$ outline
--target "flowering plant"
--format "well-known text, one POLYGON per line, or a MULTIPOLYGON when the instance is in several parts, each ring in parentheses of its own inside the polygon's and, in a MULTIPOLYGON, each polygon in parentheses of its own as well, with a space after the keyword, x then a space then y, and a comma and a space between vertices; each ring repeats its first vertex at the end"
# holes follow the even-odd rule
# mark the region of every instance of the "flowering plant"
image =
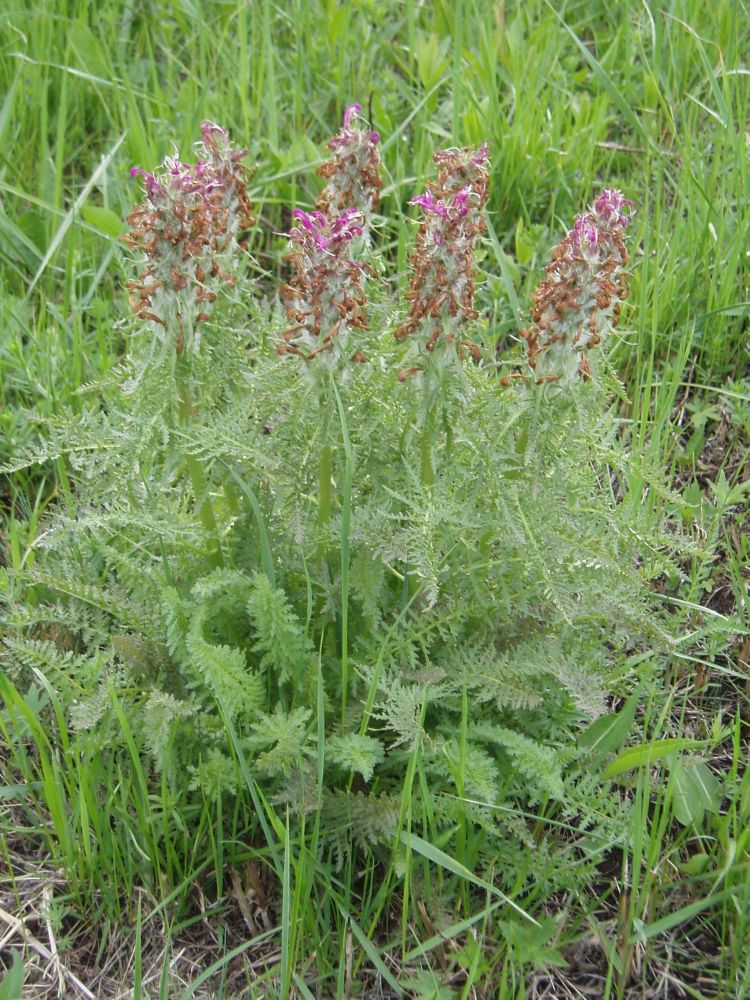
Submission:
POLYGON ((356 849, 396 858, 406 832, 446 844, 461 829, 482 831, 472 861, 518 893, 533 879, 524 844, 544 859, 545 890, 564 886, 574 865, 594 864, 623 827, 623 803, 599 781, 588 782, 580 730, 604 711, 612 675, 655 635, 636 563, 645 562, 637 533, 622 528, 621 511, 601 483, 618 464, 610 418, 595 385, 580 386, 581 356, 613 322, 625 287, 623 235, 631 206, 619 192, 607 188, 559 246, 534 298, 528 360, 539 380, 555 377, 570 391, 504 391, 491 365, 463 363, 465 353, 482 361, 482 347, 469 339, 478 249, 489 182, 489 148, 444 150, 435 155, 436 177, 413 202, 421 211, 405 311, 381 294, 366 302, 367 232, 379 189, 376 135, 356 128, 352 106, 324 171, 328 183, 316 209, 293 211, 283 323, 275 306, 254 310, 252 330, 213 311, 210 330, 222 336, 199 353, 197 333, 222 290, 239 283, 243 234, 251 220, 242 158, 222 128, 204 122, 198 160, 192 167, 174 157, 144 178, 146 201, 132 212, 129 244, 143 253, 146 268, 130 288, 136 314, 167 346, 146 365, 140 385, 93 421, 54 429, 44 447, 57 459, 69 454, 79 483, 78 499, 58 508, 35 561, 18 580, 4 654, 20 686, 41 664, 56 686, 55 714, 124 772, 143 756, 138 801, 147 802, 151 781, 170 791, 175 807, 158 818, 158 837, 143 842, 156 886, 163 884, 163 842, 180 841, 169 877, 220 827, 205 810, 232 805, 233 838, 246 844, 278 836, 341 860, 356 849), (536 822, 531 807, 552 815, 550 826, 536 822))

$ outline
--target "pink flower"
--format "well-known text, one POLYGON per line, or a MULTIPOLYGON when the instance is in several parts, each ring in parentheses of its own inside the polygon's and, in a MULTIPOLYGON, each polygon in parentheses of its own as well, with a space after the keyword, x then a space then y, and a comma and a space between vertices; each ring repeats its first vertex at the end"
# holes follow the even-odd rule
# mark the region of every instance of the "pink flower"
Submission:
POLYGON ((572 244, 579 250, 596 247, 600 238, 600 233, 595 222, 594 216, 590 213, 586 213, 577 217, 569 236, 572 244))
POLYGON ((477 165, 483 164, 489 158, 489 144, 486 140, 471 157, 472 162, 477 165))
POLYGON ((353 119, 359 116, 361 111, 361 105, 358 103, 354 103, 345 110, 343 117, 343 125, 344 129, 349 129, 353 119))
POLYGON ((606 188, 595 199, 593 205, 593 213, 602 224, 609 225, 613 224, 624 228, 628 226, 633 213, 622 210, 633 207, 633 202, 625 198, 619 190, 612 188, 606 188))
MULTIPOLYGON (((412 277, 407 295, 410 305, 408 318, 395 332, 398 341, 414 335, 416 348, 432 352, 440 345, 457 344, 458 348, 468 347, 474 357, 479 356, 479 349, 472 341, 458 339, 461 326, 477 315, 474 309, 474 253, 478 237, 484 226, 482 211, 487 199, 488 179, 488 147, 485 142, 479 149, 445 150, 435 154, 434 159, 439 168, 437 182, 431 182, 426 192, 413 198, 410 203, 419 206, 424 214, 417 237, 416 249, 410 260, 412 277)), ((412 367, 404 370, 410 373, 418 369, 412 367)))
POLYGON ((135 167, 130 170, 130 175, 135 177, 141 175, 144 179, 144 186, 149 196, 158 196, 164 194, 164 190, 157 180, 155 175, 139 167, 135 167))
POLYGON ((410 200, 409 204, 419 205, 425 212, 444 218, 448 218, 448 208, 444 203, 436 199, 432 191, 428 190, 424 194, 417 196, 410 200))

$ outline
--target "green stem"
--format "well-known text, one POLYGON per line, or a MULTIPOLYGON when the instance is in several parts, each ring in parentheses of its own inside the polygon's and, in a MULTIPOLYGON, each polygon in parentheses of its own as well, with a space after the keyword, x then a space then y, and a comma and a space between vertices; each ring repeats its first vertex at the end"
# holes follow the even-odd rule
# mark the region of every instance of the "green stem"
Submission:
POLYGON ((421 477, 422 485, 429 488, 433 486, 435 482, 435 473, 432 462, 431 447, 432 449, 432 428, 429 412, 426 418, 422 433, 421 446, 421 477))
POLYGON ((319 463, 319 491, 318 514, 318 524, 320 528, 324 527, 330 519, 332 508, 331 446, 325 443, 322 448, 319 463))
MULTIPOLYGON (((422 487, 430 491, 435 484, 436 476, 432 458, 432 448, 434 433, 434 402, 435 396, 431 383, 431 374, 428 370, 424 376, 425 381, 424 392, 424 414, 420 445, 420 467, 422 487)), ((405 568, 408 595, 409 599, 413 600, 419 588, 419 582, 412 565, 407 564, 405 568)))
POLYGON ((424 376, 424 418, 421 441, 421 481, 423 486, 430 488, 435 484, 435 471, 432 459, 432 448, 434 433, 435 392, 433 386, 433 373, 428 370, 424 376))
MULTIPOLYGON (((200 502, 198 513, 202 524, 209 540, 209 550, 208 554, 209 564, 214 568, 222 567, 224 563, 219 538, 218 528, 202 465, 196 456, 189 454, 183 454, 196 502, 200 502)), ((192 415, 192 404, 190 390, 184 375, 178 371, 177 380, 179 403, 179 423, 184 426, 189 425, 192 415)), ((178 358, 178 370, 181 363, 178 358)))

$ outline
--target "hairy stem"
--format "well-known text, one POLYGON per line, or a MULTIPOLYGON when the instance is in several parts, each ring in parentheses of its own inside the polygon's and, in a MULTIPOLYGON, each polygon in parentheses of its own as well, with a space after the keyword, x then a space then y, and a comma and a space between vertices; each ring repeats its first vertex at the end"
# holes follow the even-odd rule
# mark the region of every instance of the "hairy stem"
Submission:
POLYGON ((332 506, 331 448, 329 444, 324 444, 321 451, 319 462, 319 487, 318 510, 318 526, 321 528, 326 525, 331 516, 332 506))
MULTIPOLYGON (((199 504, 198 513, 209 542, 208 560, 211 566, 216 568, 224 565, 217 524, 203 468, 197 456, 186 453, 183 456, 190 479, 195 500, 199 504)), ((192 415, 192 402, 190 388, 181 365, 180 359, 178 359, 177 383, 179 403, 178 413, 180 424, 184 426, 190 423, 192 415)))
POLYGON ((424 376, 425 384, 424 388, 425 404, 424 420, 421 441, 421 481, 423 486, 429 488, 435 485, 435 471, 432 458, 432 449, 434 430, 435 393, 432 384, 431 372, 427 371, 424 376))
POLYGON ((432 487, 435 482, 435 473, 432 462, 431 447, 432 449, 432 429, 429 414, 423 427, 421 443, 421 481, 423 486, 428 487, 432 487))

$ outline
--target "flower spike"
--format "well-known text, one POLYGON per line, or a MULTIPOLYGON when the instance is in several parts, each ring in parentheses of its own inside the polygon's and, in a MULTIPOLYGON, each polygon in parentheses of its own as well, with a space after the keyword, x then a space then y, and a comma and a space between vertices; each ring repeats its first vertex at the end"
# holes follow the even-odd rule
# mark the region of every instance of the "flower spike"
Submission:
POLYGON ((242 233, 254 223, 245 184, 246 170, 242 163, 247 153, 232 146, 225 130, 209 121, 201 124, 202 141, 196 146, 200 159, 193 165, 182 162, 176 154, 166 158, 160 169, 153 173, 138 167, 131 169, 131 175, 143 177, 145 200, 129 214, 130 231, 123 239, 126 244, 141 251, 145 259, 145 271, 135 280, 128 282, 131 304, 139 317, 167 330, 176 331, 175 349, 179 353, 184 349, 186 337, 191 338, 189 346, 197 348, 198 337, 191 337, 198 323, 207 319, 222 284, 231 287, 235 284, 235 254, 243 239, 242 233))
POLYGON ((569 382, 579 375, 585 379, 590 376, 587 354, 619 320, 620 303, 628 294, 627 273, 624 268, 629 257, 622 237, 632 217, 633 203, 615 189, 609 187, 596 197, 590 209, 577 217, 572 228, 552 252, 552 259, 545 269, 547 276, 534 292, 532 312, 533 327, 520 332, 527 343, 527 360, 538 382, 560 381, 569 382))
POLYGON ((294 269, 294 276, 282 291, 291 325, 284 334, 284 342, 277 347, 278 354, 293 354, 308 361, 322 354, 336 363, 366 360, 361 350, 348 357, 350 331, 366 327, 363 279, 369 268, 351 257, 351 244, 363 235, 362 214, 351 208, 330 219, 319 210, 308 213, 296 208, 292 215, 298 223, 289 233, 291 251, 286 258, 294 269))
POLYGON ((353 207, 362 214, 362 231, 367 235, 373 214, 377 211, 382 183, 380 175, 381 162, 378 147, 381 138, 377 132, 356 127, 356 121, 360 116, 361 106, 355 102, 344 111, 342 128, 327 144, 333 156, 318 168, 317 174, 328 181, 317 199, 316 207, 327 216, 333 216, 353 207))
MULTIPOLYGON (((415 335, 418 346, 431 353, 441 344, 457 344, 460 354, 463 347, 468 347, 473 357, 479 357, 479 348, 473 342, 460 339, 460 328, 466 321, 476 317, 474 306, 474 254, 477 240, 484 227, 482 212, 487 199, 489 150, 486 142, 478 149, 443 150, 435 154, 434 160, 438 167, 438 180, 430 184, 426 192, 413 198, 410 203, 419 206, 423 213, 415 249, 410 262, 412 277, 407 297, 410 303, 408 319, 394 332, 399 341, 415 335)), ((405 372, 420 370, 414 366, 405 372)))

